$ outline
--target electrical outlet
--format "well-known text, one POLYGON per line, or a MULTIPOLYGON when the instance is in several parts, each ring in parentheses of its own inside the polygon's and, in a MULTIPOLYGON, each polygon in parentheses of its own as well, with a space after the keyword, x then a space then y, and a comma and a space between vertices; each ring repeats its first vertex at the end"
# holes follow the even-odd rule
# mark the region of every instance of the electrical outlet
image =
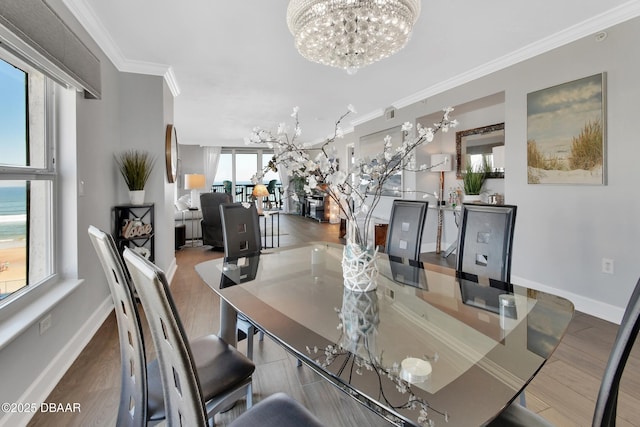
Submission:
POLYGON ((614 274, 614 261, 613 259, 603 258, 602 261, 602 272, 608 274, 614 274))
POLYGON ((52 323, 52 321, 51 314, 48 314, 40 320, 39 325, 39 334, 42 335, 51 327, 52 323))

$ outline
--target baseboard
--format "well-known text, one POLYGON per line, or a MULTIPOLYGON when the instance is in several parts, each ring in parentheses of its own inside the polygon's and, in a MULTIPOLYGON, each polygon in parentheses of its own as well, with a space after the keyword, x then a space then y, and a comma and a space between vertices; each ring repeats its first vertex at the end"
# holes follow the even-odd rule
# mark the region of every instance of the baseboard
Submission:
MULTIPOLYGON (((38 377, 18 400, 18 402, 44 402, 52 391, 104 322, 113 309, 113 303, 110 293, 107 297, 94 313, 83 325, 56 356, 51 361, 38 377)), ((35 413, 7 413, 0 421, 0 427, 9 426, 26 426, 35 413)))
POLYGON ((169 266, 166 270, 165 274, 167 281, 167 283, 171 284, 173 278, 177 270, 177 264, 176 259, 174 256, 169 266))
POLYGON ((624 312, 624 308, 615 306, 598 301, 570 292, 561 289, 555 288, 517 276, 511 275, 512 282, 526 287, 566 298, 574 304, 576 310, 584 313, 620 325, 624 312))

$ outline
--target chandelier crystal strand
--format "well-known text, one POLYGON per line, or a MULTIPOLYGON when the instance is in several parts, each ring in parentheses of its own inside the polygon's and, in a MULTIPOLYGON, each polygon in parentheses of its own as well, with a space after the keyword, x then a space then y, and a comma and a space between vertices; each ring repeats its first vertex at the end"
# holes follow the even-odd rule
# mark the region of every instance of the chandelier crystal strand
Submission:
POLYGON ((288 26, 295 39, 295 44, 300 54, 308 60, 322 64, 344 69, 351 73, 362 67, 390 56, 403 48, 409 40, 412 29, 420 13, 420 0, 290 0, 287 12, 287 20, 288 26))

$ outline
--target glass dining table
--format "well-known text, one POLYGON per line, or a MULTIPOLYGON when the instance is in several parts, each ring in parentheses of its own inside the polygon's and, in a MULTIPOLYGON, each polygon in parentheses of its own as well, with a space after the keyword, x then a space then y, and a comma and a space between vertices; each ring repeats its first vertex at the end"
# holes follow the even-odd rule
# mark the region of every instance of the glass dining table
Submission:
POLYGON ((364 293, 350 291, 343 286, 341 261, 343 245, 323 242, 312 242, 246 258, 210 260, 197 265, 196 270, 202 278, 220 297, 221 338, 235 345, 237 312, 241 312, 260 329, 309 367, 350 396, 395 425, 424 426, 480 426, 490 421, 520 394, 557 347, 573 316, 574 308, 571 302, 563 298, 517 285, 458 275, 452 269, 378 254, 378 289, 364 293))

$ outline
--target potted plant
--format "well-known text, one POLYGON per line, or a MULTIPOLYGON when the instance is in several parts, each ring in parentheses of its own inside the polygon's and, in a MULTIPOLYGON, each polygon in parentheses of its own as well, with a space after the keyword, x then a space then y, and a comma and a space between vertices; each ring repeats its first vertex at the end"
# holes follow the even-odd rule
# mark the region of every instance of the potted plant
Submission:
POLYGON ((476 202, 480 201, 480 194, 488 173, 489 167, 486 161, 483 166, 474 168, 469 160, 466 163, 465 172, 463 176, 464 202, 476 202))
POLYGON ((154 159, 149 152, 140 150, 129 150, 119 154, 116 158, 116 162, 119 170, 129 190, 131 204, 140 205, 144 203, 144 188, 151 174, 154 164, 154 159))

